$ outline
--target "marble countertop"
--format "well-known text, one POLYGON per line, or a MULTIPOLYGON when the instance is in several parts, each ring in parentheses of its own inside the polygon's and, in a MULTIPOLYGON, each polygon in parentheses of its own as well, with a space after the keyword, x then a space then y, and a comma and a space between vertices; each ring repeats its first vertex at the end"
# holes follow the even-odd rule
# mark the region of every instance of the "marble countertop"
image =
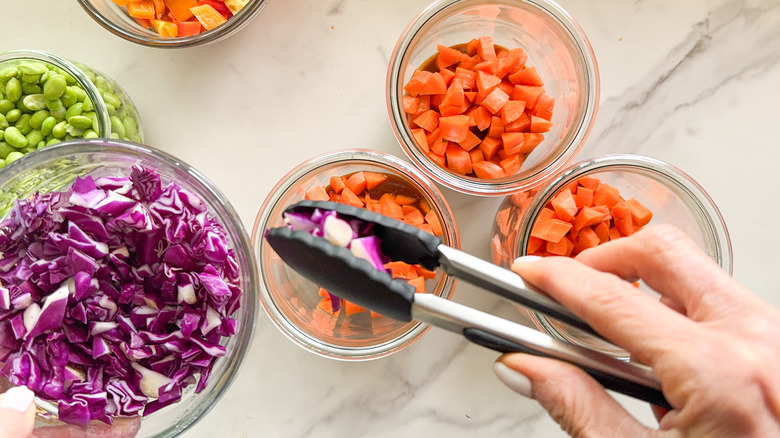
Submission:
MULTIPOLYGON (((250 230, 260 205, 275 182, 303 160, 329 150, 354 147, 376 149, 404 157, 390 128, 384 94, 387 60, 401 31, 429 0, 273 0, 243 31, 214 45, 182 50, 149 49, 117 38, 92 21, 73 0, 4 2, 0 51, 23 48, 40 49, 91 65, 118 80, 136 103, 145 124, 147 143, 172 153, 202 171, 227 195, 250 230)), ((777 170, 780 154, 777 140, 780 90, 780 3, 772 0, 689 0, 685 2, 601 0, 588 1, 560 0, 560 4, 580 23, 594 47, 601 74, 601 102, 593 131, 577 159, 617 152, 641 153, 668 161, 696 179, 719 205, 732 237, 735 277, 775 306, 780 306, 780 281, 772 273, 780 266, 780 233, 772 218, 780 213, 777 170)), ((498 383, 490 367, 497 354, 440 330, 430 330, 421 340, 398 354, 372 362, 346 363, 317 357, 290 343, 262 313, 259 318, 252 348, 236 381, 214 409, 183 436, 188 437, 387 437, 406 436, 489 437, 563 437, 564 433, 535 402, 516 395, 498 383)), ((488 259, 489 225, 500 199, 465 196, 445 189, 460 228, 463 250, 488 259)), ((462 284, 456 289, 455 300, 506 315, 512 313, 499 300, 462 284)), ((620 401, 648 425, 654 422, 647 405, 620 397, 620 401)))

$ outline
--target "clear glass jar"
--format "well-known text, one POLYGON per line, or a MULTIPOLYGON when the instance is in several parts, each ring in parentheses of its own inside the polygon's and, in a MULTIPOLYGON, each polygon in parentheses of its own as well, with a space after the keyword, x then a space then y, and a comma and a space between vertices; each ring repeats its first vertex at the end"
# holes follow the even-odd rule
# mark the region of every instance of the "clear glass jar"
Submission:
MULTIPOLYGON (((273 188, 261 207, 252 231, 252 238, 261 276, 261 304, 277 328, 297 345, 322 356, 342 360, 368 360, 386 356, 408 346, 422 335, 429 328, 417 321, 401 322, 385 317, 372 317, 366 312, 362 312, 363 318, 345 318, 342 311, 337 319, 318 307, 320 299, 317 286, 298 274, 284 263, 264 239, 265 229, 283 226, 282 213, 287 207, 303 199, 306 192, 318 186, 328 186, 331 177, 348 175, 360 171, 371 171, 396 177, 425 200, 440 219, 443 231, 441 236, 443 243, 456 248, 460 247, 459 234, 450 208, 439 190, 414 168, 394 156, 374 151, 354 149, 326 153, 304 162, 291 171, 273 188)), ((426 291, 449 299, 454 291, 455 279, 438 271, 436 278, 427 282, 426 291)))
POLYGON ((581 28, 568 13, 552 1, 540 0, 441 0, 428 5, 404 30, 391 55, 387 76, 387 106, 392 127, 399 142, 411 161, 429 177, 449 188, 472 195, 505 195, 512 192, 531 188, 550 178, 567 165, 584 143, 590 131, 597 112, 600 89, 599 75, 595 56, 589 42, 581 28), (416 144, 411 134, 409 120, 402 107, 403 88, 417 68, 436 53, 438 44, 449 46, 463 44, 482 35, 492 36, 495 44, 507 48, 522 47, 528 54, 527 65, 536 67, 544 82, 546 91, 555 99, 552 130, 544 134, 544 140, 526 159, 520 171, 513 175, 494 180, 462 176, 449 171, 431 160, 416 144))
POLYGON ((65 140, 80 138, 112 138, 143 143, 143 127, 135 106, 123 89, 109 77, 83 64, 72 62, 46 52, 30 50, 16 50, 0 54, 0 130, 16 126, 27 141, 24 146, 14 145, 5 134, 0 137, 0 159, 4 165, 9 154, 15 152, 14 157, 65 140), (58 76, 65 79, 64 92, 56 98, 46 99, 46 86, 48 78, 58 76), (89 126, 76 125, 75 121, 71 123, 73 115, 87 122, 89 126), (21 96, 17 93, 9 93, 10 88, 23 89, 21 96), (41 72, 30 73, 31 68, 41 72))
MULTIPOLYGON (((561 172, 540 188, 513 194, 505 198, 499 207, 492 229, 491 248, 493 263, 509 268, 514 259, 526 254, 532 227, 540 212, 551 199, 565 187, 584 176, 594 177, 618 189, 624 199, 635 198, 644 204, 654 215, 648 226, 662 223, 676 226, 688 235, 717 263, 728 273, 732 273, 732 249, 727 227, 715 203, 699 184, 686 174, 666 162, 645 156, 624 154, 612 155, 580 162, 561 172)), ((532 311, 528 311, 533 322, 541 330, 559 339, 600 351, 627 360, 628 355, 624 350, 532 311)), ((654 293, 642 284, 642 289, 649 293, 654 293)))
MULTIPOLYGON (((234 249, 241 276, 240 281, 243 293, 239 309, 233 316, 238 322, 236 335, 222 341, 227 354, 215 362, 206 388, 196 395, 193 384, 186 388, 180 401, 142 418, 138 437, 174 437, 180 435, 206 414, 225 392, 236 376, 251 341, 255 328, 258 278, 254 256, 245 230, 237 213, 222 193, 203 175, 179 159, 151 147, 110 139, 69 140, 43 149, 11 163, 0 172, 0 218, 4 217, 15 199, 24 199, 36 192, 60 191, 69 186, 77 176, 128 176, 133 165, 140 164, 160 174, 164 184, 173 180, 182 188, 198 196, 206 205, 209 212, 224 226, 230 247, 234 249)), ((41 426, 53 425, 51 421, 41 422, 41 426)))
POLYGON ((140 45, 162 48, 182 48, 198 46, 222 40, 236 33, 243 28, 259 13, 269 0, 249 0, 244 7, 224 23, 214 28, 192 36, 182 37, 163 37, 153 29, 147 29, 136 22, 134 18, 130 17, 124 9, 111 0, 77 0, 88 15, 104 28, 114 34, 124 39, 140 45))

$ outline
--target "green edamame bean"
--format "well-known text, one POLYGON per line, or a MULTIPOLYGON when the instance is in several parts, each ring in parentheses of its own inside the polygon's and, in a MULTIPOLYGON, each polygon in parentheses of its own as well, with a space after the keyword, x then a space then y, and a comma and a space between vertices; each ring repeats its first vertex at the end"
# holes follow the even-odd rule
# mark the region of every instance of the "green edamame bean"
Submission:
POLYGON ((67 109, 63 106, 59 108, 54 110, 50 111, 51 116, 55 117, 58 120, 64 120, 65 118, 66 111, 67 109))
POLYGON ((66 132, 70 135, 66 135, 66 139, 70 139, 78 137, 80 138, 83 137, 84 133, 86 132, 86 128, 81 128, 74 126, 69 123, 66 126, 66 132))
POLYGON ((4 129, 8 127, 9 125, 9 124, 4 115, 0 114, 0 129, 4 129))
POLYGON ((48 111, 42 109, 37 111, 31 116, 30 121, 30 126, 34 129, 40 129, 42 124, 44 120, 50 116, 48 111))
POLYGON ((102 96, 105 102, 109 104, 113 105, 118 108, 121 104, 121 100, 115 95, 111 93, 103 93, 102 96))
POLYGON ((9 111, 15 108, 15 104, 11 101, 7 99, 3 99, 1 100, 0 101, 0 113, 5 114, 9 111))
POLYGON ((52 132, 53 127, 57 124, 56 118, 52 116, 48 116, 42 123, 40 127, 41 132, 44 137, 48 137, 52 132))
POLYGON ((5 130, 4 141, 8 143, 11 146, 17 149, 20 149, 27 146, 27 138, 20 132, 18 128, 11 126, 5 130))
POLYGON ((63 103, 62 103, 61 99, 55 99, 51 100, 46 100, 45 104, 47 109, 52 110, 56 110, 63 107, 63 103))
POLYGON ((42 141, 44 138, 40 130, 31 130, 26 136, 28 147, 36 147, 38 143, 42 141))
POLYGON ((94 110, 94 106, 90 98, 86 97, 82 103, 82 110, 85 112, 94 110))
POLYGON ((18 71, 24 75, 41 75, 48 71, 48 68, 46 64, 39 62, 34 62, 25 62, 18 65, 18 71))
POLYGON ((4 137, 4 130, 0 129, 0 141, 3 141, 4 137))
POLYGON ((22 82, 21 87, 23 94, 33 94, 42 93, 42 89, 41 86, 36 83, 32 83, 22 82))
POLYGON ((60 139, 64 138, 66 136, 67 132, 67 122, 65 121, 61 121, 55 125, 52 129, 52 133, 51 133, 55 138, 60 139))
POLYGON ((6 142, 4 141, 0 141, 0 159, 4 160, 6 158, 9 153, 16 151, 16 149, 11 146, 6 142))
POLYGON ((48 146, 62 142, 61 141, 61 140, 54 138, 52 138, 46 142, 46 146, 48 146))
POLYGON ((126 132, 126 135, 129 137, 137 134, 137 126, 134 119, 133 119, 129 117, 125 117, 122 121, 126 132))
POLYGON ((11 78, 16 76, 19 72, 17 67, 15 66, 9 66, 0 70, 0 82, 5 83, 11 78))
POLYGON ((20 81, 16 77, 12 77, 6 84, 6 97, 10 102, 15 102, 21 98, 22 94, 22 89, 20 81))
POLYGON ((35 150, 40 149, 46 146, 46 142, 47 141, 43 140, 36 145, 35 150))
POLYGON ((126 131, 124 125, 122 121, 119 117, 115 116, 111 116, 110 119, 111 125, 111 129, 112 133, 116 133, 120 138, 126 136, 126 131))
POLYGON ((78 100, 77 95, 78 97, 77 93, 74 89, 78 87, 72 87, 70 86, 66 88, 61 97, 62 104, 67 107, 74 105, 78 100))
POLYGON ((92 130, 89 130, 84 133, 84 138, 97 138, 99 137, 97 133, 96 132, 92 130))
POLYGON ((14 152, 9 153, 7 157, 5 159, 5 164, 8 164, 21 158, 25 155, 24 154, 18 151, 14 151, 14 152))
POLYGON ((86 99, 87 95, 86 91, 78 86, 77 86, 72 87, 72 88, 76 94, 77 102, 83 102, 85 98, 86 99))
POLYGON ((67 87, 67 83, 64 77, 60 75, 56 75, 51 77, 44 83, 43 92, 44 96, 47 100, 51 100, 58 99, 64 94, 67 87))
POLYGON ((70 119, 72 117, 81 115, 83 112, 83 104, 79 102, 69 107, 66 112, 65 117, 66 119, 70 119))
POLYGON ((7 121, 10 123, 14 123, 19 120, 22 114, 21 110, 17 108, 15 108, 8 111, 5 116, 7 121))
POLYGON ((82 115, 77 115, 67 118, 68 123, 74 127, 82 129, 88 129, 92 127, 93 122, 92 118, 82 115))
POLYGON ((110 104, 106 104, 107 112, 108 112, 110 116, 118 114, 117 113, 116 107, 110 104))
POLYGON ((20 116, 19 120, 16 121, 14 125, 23 135, 27 135, 32 129, 30 125, 30 121, 31 115, 26 113, 20 116))
POLYGON ((43 94, 29 94, 25 96, 22 100, 23 106, 29 110, 34 111, 38 111, 46 108, 46 101, 43 94))
POLYGON ((24 85, 25 83, 30 84, 36 84, 41 81, 41 76, 43 75, 33 74, 34 75, 26 74, 22 74, 21 77, 22 84, 24 85))

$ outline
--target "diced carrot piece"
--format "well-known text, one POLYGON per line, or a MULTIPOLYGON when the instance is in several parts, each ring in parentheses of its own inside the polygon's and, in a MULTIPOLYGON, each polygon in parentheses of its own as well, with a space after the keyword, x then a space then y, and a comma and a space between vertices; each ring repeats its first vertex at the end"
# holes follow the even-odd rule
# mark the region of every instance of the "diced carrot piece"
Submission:
POLYGON ((513 84, 520 85, 539 86, 543 86, 544 84, 540 76, 539 75, 535 66, 530 67, 526 68, 520 70, 515 73, 511 74, 508 78, 513 84))
POLYGON ((597 246, 601 243, 600 237, 597 234, 591 227, 585 227, 578 233, 577 238, 577 243, 580 249, 580 251, 597 246))
POLYGON ((112 0, 114 3, 121 7, 125 7, 127 5, 128 1, 129 0, 112 0))
POLYGON ((505 125, 503 121, 500 117, 491 117, 491 124, 487 133, 487 137, 491 137, 500 138, 505 131, 505 125))
POLYGON ((549 241, 546 242, 546 248, 547 252, 555 255, 564 256, 569 256, 573 248, 573 245, 571 241, 565 237, 562 237, 560 240, 555 242, 549 241))
POLYGON ((447 168, 458 174, 465 175, 472 172, 472 166, 469 154, 461 147, 453 143, 449 143, 446 149, 445 153, 447 168))
POLYGON ((510 175, 518 172, 522 166, 523 160, 519 154, 512 154, 501 160, 499 164, 507 175, 510 175))
POLYGON ((152 29, 153 27, 150 20, 148 19, 134 18, 135 21, 141 26, 147 29, 152 29))
POLYGON ((436 155, 444 156, 447 147, 450 142, 444 139, 439 138, 433 143, 429 143, 430 152, 436 155))
POLYGON ((334 303, 329 295, 319 300, 318 307, 322 308, 326 312, 330 314, 335 315, 339 313, 341 309, 340 306, 340 302, 338 305, 339 307, 334 303))
POLYGON ((445 93, 442 101, 440 106, 450 106, 461 107, 464 105, 465 101, 464 91, 460 81, 456 80, 450 84, 445 93))
POLYGON ((458 67, 455 71, 455 75, 453 80, 459 80, 464 90, 471 90, 477 88, 476 83, 476 72, 464 68, 458 67))
POLYGON ((590 189, 585 187, 579 186, 574 197, 576 205, 579 209, 585 206, 593 206, 593 199, 594 191, 590 189))
POLYGON ((528 244, 527 251, 528 254, 533 254, 537 252, 542 246, 545 242, 545 241, 537 237, 531 236, 530 236, 528 240, 528 244))
POLYGON ((454 72, 450 70, 445 68, 446 69, 440 69, 438 73, 441 75, 444 80, 446 85, 449 86, 451 83, 454 77, 454 72))
POLYGON ((543 140, 544 138, 542 134, 534 133, 523 133, 524 137, 524 144, 523 149, 520 153, 528 154, 532 152, 543 140))
POLYGON ((582 208, 576 216, 574 222, 574 227, 576 230, 580 230, 586 227, 593 226, 597 224, 603 220, 607 215, 599 210, 587 206, 582 208))
POLYGON ((418 277, 411 279, 407 280, 407 282, 415 288, 415 292, 418 293, 425 293, 425 279, 422 277, 418 277))
POLYGON ((482 161, 480 162, 472 163, 472 167, 475 173, 478 178, 491 179, 501 178, 507 176, 501 167, 501 166, 497 164, 490 161, 482 161))
POLYGON ((531 116, 530 133, 542 133, 547 132, 553 127, 553 123, 549 121, 533 115, 531 116))
POLYGON ((197 35, 201 32, 202 26, 197 20, 193 20, 189 21, 175 21, 178 29, 178 37, 182 38, 197 35))
POLYGON ((465 140, 457 143, 465 150, 470 151, 480 144, 482 140, 479 137, 469 130, 467 136, 465 140))
POLYGON ((563 190, 554 197, 551 203, 553 208, 556 213, 557 217, 564 221, 571 222, 578 213, 578 208, 574 198, 570 190, 563 190))
POLYGON ((547 93, 542 93, 539 97, 537 101, 536 105, 534 109, 534 115, 535 115, 549 121, 552 121, 554 103, 555 99, 547 93))
POLYGON ((523 66, 527 58, 525 51, 521 48, 515 48, 506 52, 505 56, 500 57, 499 69, 496 75, 501 78, 503 78, 523 66))
POLYGON ((347 178, 345 182, 346 187, 350 189, 355 195, 361 195, 365 191, 366 187, 366 180, 365 175, 362 171, 354 173, 347 178))
POLYGON ((415 70, 411 78, 408 83, 404 86, 404 90, 411 96, 416 96, 420 94, 429 78, 432 74, 431 72, 422 70, 415 70))
MULTIPOLYGON (((530 128, 531 120, 529 116, 526 112, 522 112, 517 119, 509 123, 505 124, 504 128, 506 132, 527 132, 530 128)), ((509 104, 513 102, 520 102, 510 100, 505 107, 509 104)))
POLYGON ((421 89, 420 94, 425 95, 432 95, 443 94, 446 92, 447 86, 445 81, 443 77, 437 72, 431 74, 426 81, 421 89))
POLYGON ((609 209, 611 209, 619 202, 624 200, 620 195, 619 191, 615 188, 607 184, 602 183, 597 188, 594 193, 594 197, 593 201, 594 205, 599 206, 605 206, 609 209))
POLYGON ((479 146, 483 153, 484 159, 489 160, 493 157, 502 146, 502 142, 500 138, 489 137, 485 137, 479 146))
POLYGON ((482 59, 487 60, 491 59, 496 58, 495 48, 493 42, 493 38, 489 36, 482 36, 478 38, 478 44, 476 48, 478 54, 482 59))
POLYGON ((559 242, 569 231, 572 227, 572 224, 553 217, 552 219, 544 220, 537 219, 532 228, 531 235, 532 236, 539 238, 548 242, 559 242))
POLYGON ((414 124, 424 129, 429 132, 433 131, 438 127, 439 121, 439 114, 433 110, 429 110, 422 113, 416 117, 413 121, 414 124))
POLYGON ((402 194, 399 194, 395 196, 395 202, 402 207, 411 205, 417 202, 417 199, 413 197, 402 194))
POLYGON ((468 55, 456 49, 439 44, 437 47, 438 53, 436 62, 437 66, 440 70, 449 67, 458 63, 459 62, 469 58, 468 55))
POLYGON ((429 152, 429 147, 426 134, 424 129, 420 128, 416 129, 411 129, 412 136, 418 146, 425 152, 429 152))
POLYGON ((477 106, 474 111, 473 114, 476 125, 479 131, 483 131, 489 127, 491 123, 492 115, 487 109, 482 106, 477 106))
POLYGON ((472 164, 484 160, 484 156, 483 152, 480 148, 476 148, 469 151, 469 154, 472 164))
POLYGON ((614 226, 610 228, 609 233, 609 239, 611 240, 615 240, 619 238, 623 237, 616 227, 615 228, 614 226))
POLYGON ((609 226, 606 221, 602 221, 596 225, 591 228, 598 237, 599 239, 599 243, 603 243, 609 241, 609 226))
POLYGON ((420 99, 417 97, 412 96, 408 94, 402 95, 402 108, 406 114, 416 114, 418 111, 420 99))
POLYGON ((578 184, 594 191, 598 188, 601 183, 601 181, 597 178, 585 176, 580 178, 577 180, 578 184))
POLYGON ((189 9, 205 29, 210 30, 226 22, 228 20, 209 4, 203 4, 189 9))
POLYGON ((501 117, 505 124, 508 124, 516 120, 524 114, 525 106, 525 102, 520 101, 508 100, 504 105, 501 110, 501 117))
POLYGON ((631 216, 634 224, 637 227, 642 227, 646 225, 652 218, 652 212, 645 206, 639 201, 634 198, 632 198, 625 202, 631 212, 631 216))
POLYGON ((419 95, 416 97, 418 100, 418 104, 417 111, 414 113, 417 114, 421 113, 430 109, 430 95, 419 95))
POLYGON ((544 91, 543 87, 530 86, 522 85, 515 85, 514 89, 511 95, 512 99, 525 102, 527 108, 531 109, 535 108, 538 99, 544 91))
POLYGON ((338 202, 345 204, 350 205, 361 208, 364 207, 364 203, 360 199, 349 187, 348 185, 340 192, 340 198, 338 202))
POLYGON ((476 71, 476 83, 478 91, 483 95, 486 96, 495 88, 501 83, 501 79, 496 76, 492 74, 489 74, 483 71, 476 71))
POLYGON ((492 58, 494 59, 486 60, 480 62, 474 66, 474 71, 481 71, 490 75, 494 75, 498 72, 500 65, 500 61, 496 58, 492 58))
POLYGON ((428 279, 433 279, 437 276, 435 271, 426 269, 420 265, 414 265, 413 267, 416 271, 418 275, 427 280, 428 279))
POLYGON ((488 109, 491 113, 495 114, 499 112, 504 105, 509 99, 509 96, 503 91, 499 88, 495 88, 488 94, 482 102, 482 106, 488 109))
POLYGON ((462 115, 455 115, 457 116, 441 117, 439 119, 439 126, 442 139, 457 143, 464 141, 467 137, 469 133, 468 116, 462 115))
POLYGON ((501 137, 504 152, 508 155, 512 155, 517 154, 523 149, 524 143, 524 137, 523 133, 504 132, 501 137))
POLYGON ((136 0, 138 1, 129 2, 126 6, 128 14, 129 15, 134 18, 145 19, 151 20, 156 18, 154 2, 151 0, 136 0))
POLYGON ((329 181, 330 188, 336 193, 340 193, 344 188, 346 186, 345 183, 345 179, 344 177, 332 176, 329 181))
POLYGON ((419 225, 425 222, 424 220, 424 216, 420 210, 416 208, 407 212, 404 208, 404 220, 408 223, 415 226, 419 225))
POLYGON ((364 175, 366 179, 366 189, 371 190, 373 189, 382 183, 387 180, 387 176, 383 174, 374 172, 364 171, 364 175))
POLYGON ((425 215, 425 219, 427 224, 431 227, 432 234, 437 235, 441 235, 443 232, 439 218, 433 210, 429 210, 425 215))
POLYGON ((330 196, 328 194, 324 186, 319 185, 305 193, 304 197, 309 200, 326 201, 330 200, 330 196))
POLYGON ((611 209, 611 215, 613 216, 615 228, 624 236, 631 236, 636 230, 632 217, 630 208, 623 202, 617 202, 611 209))
POLYGON ((356 313, 365 312, 366 310, 365 308, 346 300, 342 300, 342 302, 345 314, 348 316, 352 315, 356 313))
POLYGON ((407 278, 411 269, 412 269, 412 265, 401 261, 391 261, 384 264, 384 268, 390 270, 392 278, 407 278))

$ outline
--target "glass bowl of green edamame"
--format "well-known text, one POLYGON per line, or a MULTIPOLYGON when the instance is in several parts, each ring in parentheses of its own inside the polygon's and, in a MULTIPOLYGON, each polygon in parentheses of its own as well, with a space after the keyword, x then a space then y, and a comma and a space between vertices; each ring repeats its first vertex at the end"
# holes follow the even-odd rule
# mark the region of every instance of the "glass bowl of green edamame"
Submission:
POLYGON ((30 152, 61 141, 82 138, 111 138, 132 141, 138 143, 143 142, 143 128, 135 106, 125 92, 115 81, 88 66, 66 60, 46 52, 30 50, 16 50, 0 54, 0 168, 30 152))

